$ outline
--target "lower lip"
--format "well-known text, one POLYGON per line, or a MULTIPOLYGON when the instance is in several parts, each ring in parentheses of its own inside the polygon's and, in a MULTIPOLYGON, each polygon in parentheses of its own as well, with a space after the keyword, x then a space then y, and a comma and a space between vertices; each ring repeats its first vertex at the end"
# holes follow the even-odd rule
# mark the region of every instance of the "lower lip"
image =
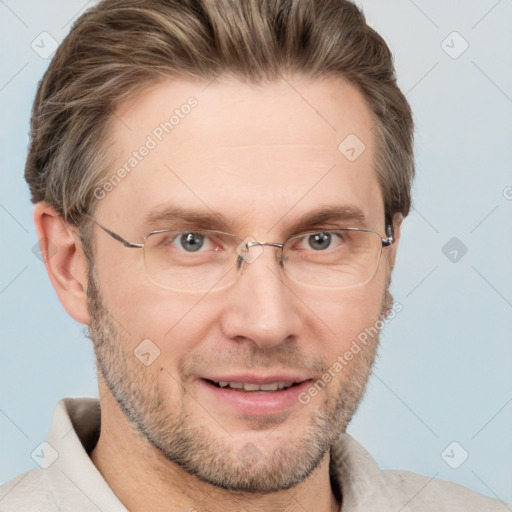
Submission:
POLYGON ((305 391, 311 382, 310 379, 287 389, 275 391, 241 391, 228 388, 220 388, 201 378, 199 382, 209 395, 214 397, 214 399, 224 404, 242 414, 251 415, 267 415, 276 414, 284 412, 294 405, 300 403, 298 397, 301 392, 305 391))

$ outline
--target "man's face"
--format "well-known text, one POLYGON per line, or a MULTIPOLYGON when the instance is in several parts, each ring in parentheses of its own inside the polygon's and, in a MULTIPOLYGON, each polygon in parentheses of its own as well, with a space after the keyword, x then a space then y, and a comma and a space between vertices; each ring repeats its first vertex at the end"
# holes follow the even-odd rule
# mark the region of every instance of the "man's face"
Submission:
MULTIPOLYGON (((368 340, 338 372, 331 369, 361 332, 374 325, 385 310, 389 269, 396 246, 384 249, 377 274, 363 286, 343 290, 297 285, 280 268, 275 247, 265 246, 257 259, 244 265, 231 286, 206 292, 177 291, 157 286, 145 273, 142 249, 128 249, 97 228, 95 232, 95 269, 90 278, 91 333, 101 374, 130 423, 166 457, 197 477, 224 488, 264 492, 290 487, 305 479, 320 462, 337 435, 345 428, 361 398, 376 351, 377 337, 368 340), (298 383, 288 389, 262 390, 220 388, 218 381, 249 384, 298 383), (330 380, 311 400, 299 400, 331 367, 330 380)), ((384 235, 384 206, 373 165, 376 157, 372 117, 360 93, 344 81, 332 79, 321 81, 295 77, 257 88, 234 81, 217 80, 212 83, 162 82, 118 109, 111 123, 110 142, 115 159, 112 174, 152 138, 151 148, 124 179, 99 201, 95 216, 100 223, 132 242, 141 242, 150 231, 178 227, 180 223, 171 219, 147 222, 148 215, 178 208, 224 219, 224 231, 266 242, 281 242, 297 231, 300 220, 321 208, 351 207, 364 213, 364 220, 332 220, 307 228, 365 227, 384 235), (192 96, 198 101, 168 133, 157 128, 192 96), (353 152, 339 151, 338 145, 353 133, 367 146, 354 161, 353 152)), ((209 226, 184 224, 192 230, 209 226)))

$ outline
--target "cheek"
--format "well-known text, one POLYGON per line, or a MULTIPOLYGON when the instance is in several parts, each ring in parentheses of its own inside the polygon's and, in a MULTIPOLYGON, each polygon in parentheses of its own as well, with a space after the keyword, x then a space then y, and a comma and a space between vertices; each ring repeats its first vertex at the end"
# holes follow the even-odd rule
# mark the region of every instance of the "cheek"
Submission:
POLYGON ((353 341, 362 333, 375 326, 381 312, 383 296, 383 283, 376 280, 364 286, 343 292, 339 292, 328 298, 324 297, 316 301, 312 300, 307 302, 308 309, 313 313, 309 316, 315 320, 311 325, 313 336, 318 340, 319 348, 323 351, 328 362, 334 361, 338 356, 346 351, 353 341))
MULTIPOLYGON (((124 343, 129 343, 128 350, 133 350, 144 340, 148 339, 157 346, 166 364, 175 365, 203 340, 207 338, 207 334, 215 320, 215 310, 202 295, 194 294, 176 293, 159 287, 146 279, 144 273, 132 278, 114 279, 104 273, 102 282, 99 274, 104 301, 118 328, 123 330, 124 343)), ((117 268, 115 272, 118 277, 123 269, 117 268)))

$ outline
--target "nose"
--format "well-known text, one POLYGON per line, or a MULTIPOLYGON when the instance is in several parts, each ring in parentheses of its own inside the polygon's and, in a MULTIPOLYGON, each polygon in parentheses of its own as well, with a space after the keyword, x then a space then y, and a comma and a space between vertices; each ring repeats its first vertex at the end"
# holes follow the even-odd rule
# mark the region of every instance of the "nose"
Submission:
MULTIPOLYGON (((280 253, 279 249, 271 246, 263 246, 257 259, 247 259, 236 271, 238 275, 235 282, 227 291, 228 299, 222 315, 221 324, 224 335, 231 339, 239 341, 250 340, 261 348, 271 348, 299 335, 301 317, 299 309, 300 301, 285 280, 278 260, 280 253)), ((255 246, 251 251, 258 250, 255 246)))

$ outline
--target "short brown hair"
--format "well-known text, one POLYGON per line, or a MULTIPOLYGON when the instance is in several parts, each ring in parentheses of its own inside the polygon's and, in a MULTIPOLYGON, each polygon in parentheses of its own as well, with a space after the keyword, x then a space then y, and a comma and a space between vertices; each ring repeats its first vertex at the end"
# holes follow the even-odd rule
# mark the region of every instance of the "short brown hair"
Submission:
POLYGON ((341 77, 355 85, 365 97, 375 121, 377 156, 375 166, 388 218, 398 212, 408 215, 411 203, 411 184, 414 174, 413 143, 413 122, 409 104, 397 85, 391 52, 385 42, 366 22, 364 14, 349 0, 103 0, 80 17, 57 51, 39 86, 33 107, 30 144, 25 173, 34 202, 47 201, 67 220, 77 223, 84 213, 92 212, 97 200, 92 193, 109 172, 108 149, 105 143, 109 120, 118 105, 163 77, 210 79, 221 73, 227 73, 244 81, 260 82, 275 80, 289 72, 315 78, 329 76, 341 77))

